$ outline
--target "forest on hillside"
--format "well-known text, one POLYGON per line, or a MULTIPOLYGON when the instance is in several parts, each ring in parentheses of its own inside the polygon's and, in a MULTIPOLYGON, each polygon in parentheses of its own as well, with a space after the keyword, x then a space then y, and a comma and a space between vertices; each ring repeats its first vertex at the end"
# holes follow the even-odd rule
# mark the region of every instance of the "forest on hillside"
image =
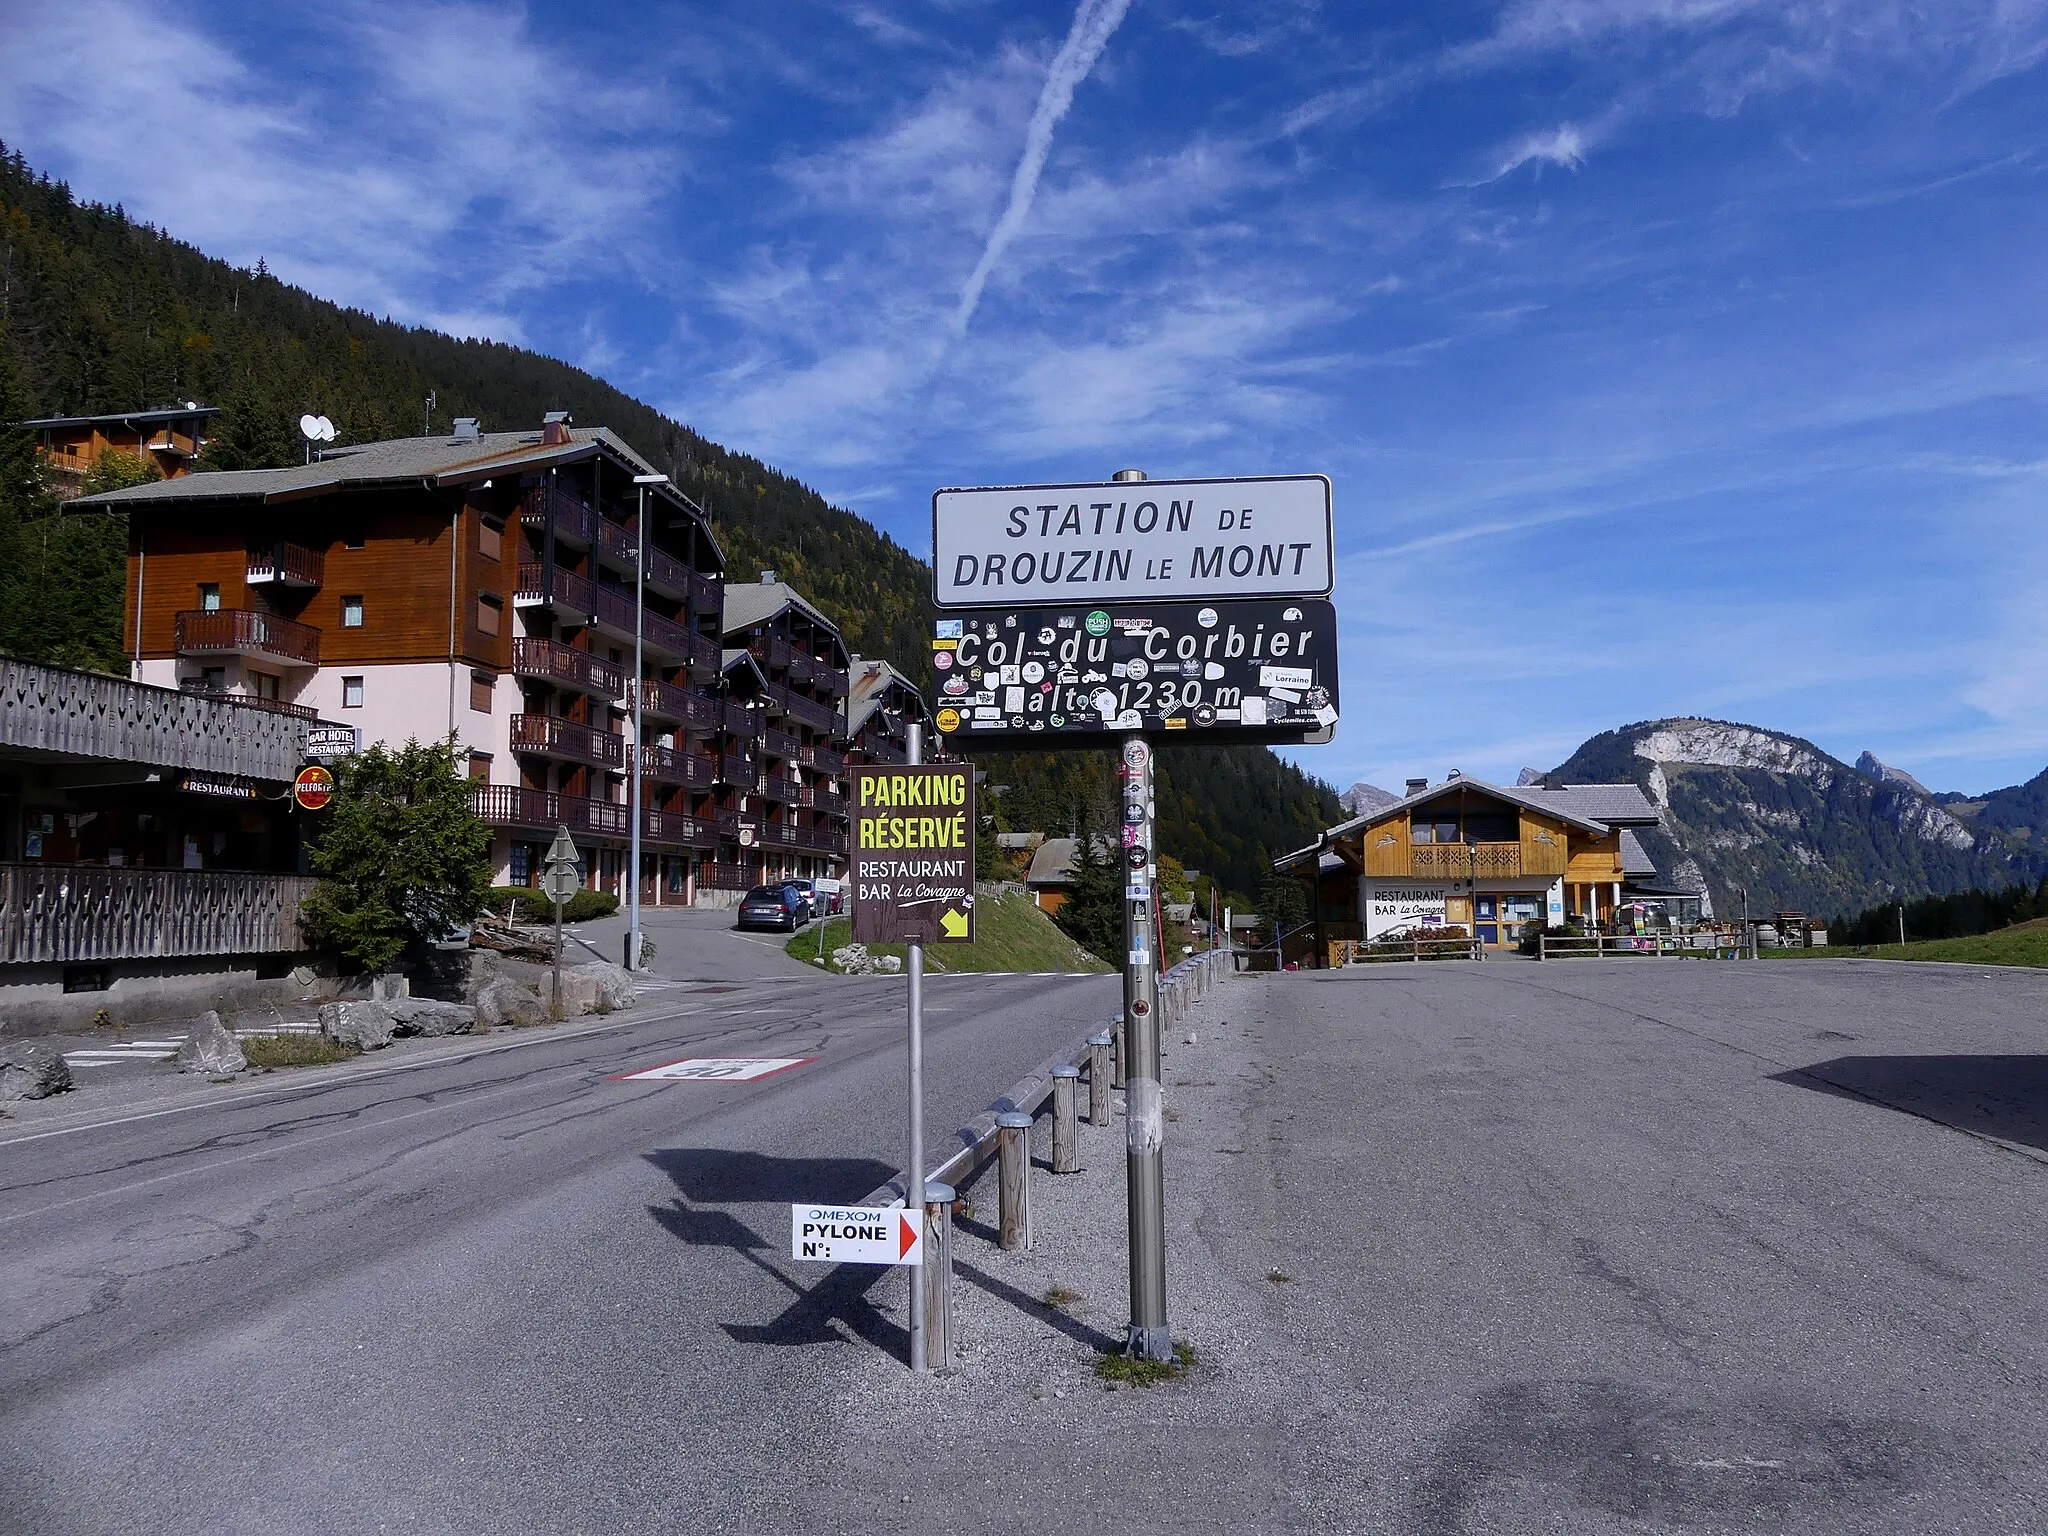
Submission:
MULTIPOLYGON (((224 407, 202 467, 236 470, 297 462, 303 452, 294 423, 306 411, 330 416, 346 443, 448 429, 455 416, 477 416, 487 431, 537 427, 546 411, 566 408, 578 423, 613 428, 706 507, 737 580, 770 568, 810 596, 839 625, 853 651, 886 658, 914 679, 927 673, 929 569, 898 542, 789 475, 708 439, 581 369, 522 348, 410 327, 328 302, 257 269, 236 268, 112 207, 83 202, 0 144, 0 424, 49 415, 113 412, 190 399, 224 407)), ((0 431, 0 653, 116 672, 126 671, 120 616, 126 527, 117 515, 63 515, 38 480, 30 434, 0 431)), ((1303 846, 1339 814, 1332 791, 1260 748, 1172 748, 1164 752, 1158 799, 1162 844, 1239 892, 1258 890, 1272 855, 1303 846)), ((1002 754, 991 777, 1010 786, 1005 825, 1062 832, 1110 795, 1109 760, 1103 753, 1002 754)))

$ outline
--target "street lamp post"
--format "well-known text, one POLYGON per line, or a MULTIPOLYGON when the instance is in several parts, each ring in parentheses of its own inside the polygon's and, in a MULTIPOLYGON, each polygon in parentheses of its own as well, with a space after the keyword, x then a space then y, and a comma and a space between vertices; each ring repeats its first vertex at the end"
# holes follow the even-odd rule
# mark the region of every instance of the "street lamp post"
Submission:
POLYGON ((634 550, 636 591, 632 715, 632 753, 629 784, 630 816, 629 855, 629 926, 626 970, 634 973, 642 969, 641 901, 643 730, 642 696, 644 691, 644 580, 646 560, 646 499, 649 486, 669 484, 666 474, 635 475, 634 480, 639 492, 634 550))

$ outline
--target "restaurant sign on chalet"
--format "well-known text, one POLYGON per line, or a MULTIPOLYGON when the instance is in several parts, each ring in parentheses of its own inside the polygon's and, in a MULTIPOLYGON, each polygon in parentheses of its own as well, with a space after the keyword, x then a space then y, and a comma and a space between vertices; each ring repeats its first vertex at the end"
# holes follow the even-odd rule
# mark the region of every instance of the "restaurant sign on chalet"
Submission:
POLYGON ((1316 597, 1331 594, 1334 578, 1331 484, 1325 475, 946 489, 934 493, 935 600, 943 608, 1263 597, 1316 597))

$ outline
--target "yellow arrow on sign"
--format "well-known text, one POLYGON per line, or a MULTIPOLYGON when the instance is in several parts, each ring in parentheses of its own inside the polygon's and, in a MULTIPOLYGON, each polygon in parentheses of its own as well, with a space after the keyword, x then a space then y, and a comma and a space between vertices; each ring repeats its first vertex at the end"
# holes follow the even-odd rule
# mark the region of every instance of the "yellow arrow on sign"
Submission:
POLYGON ((941 927, 946 937, 955 939, 964 938, 968 931, 968 918, 956 910, 949 909, 941 915, 941 927))

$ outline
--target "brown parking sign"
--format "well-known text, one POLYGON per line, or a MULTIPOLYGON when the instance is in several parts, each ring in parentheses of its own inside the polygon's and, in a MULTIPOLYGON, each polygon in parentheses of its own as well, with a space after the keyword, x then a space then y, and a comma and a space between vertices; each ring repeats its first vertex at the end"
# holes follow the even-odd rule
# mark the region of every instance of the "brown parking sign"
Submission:
POLYGON ((960 763, 938 766, 865 766, 854 769, 849 881, 852 885, 852 937, 860 943, 972 944, 976 820, 972 765, 960 763))

